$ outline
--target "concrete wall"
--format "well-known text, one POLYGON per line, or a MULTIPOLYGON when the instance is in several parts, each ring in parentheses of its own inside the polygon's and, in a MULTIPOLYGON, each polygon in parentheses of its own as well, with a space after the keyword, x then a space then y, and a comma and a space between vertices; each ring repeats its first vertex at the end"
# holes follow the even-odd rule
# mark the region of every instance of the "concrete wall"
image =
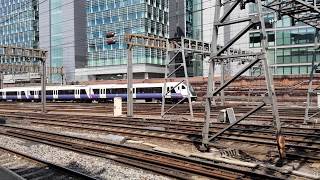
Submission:
MULTIPOLYGON (((122 76, 127 73, 127 65, 117 65, 115 66, 110 66, 91 68, 84 68, 76 69, 76 78, 75 80, 80 82, 85 81, 96 80, 98 76, 102 77, 103 74, 106 78, 111 75, 116 78, 118 77, 117 75, 122 76)), ((143 74, 145 78, 146 79, 156 77, 164 77, 165 67, 159 65, 143 64, 134 64, 133 67, 133 73, 137 75, 139 74, 143 74)), ((136 78, 143 78, 140 75, 136 78)))

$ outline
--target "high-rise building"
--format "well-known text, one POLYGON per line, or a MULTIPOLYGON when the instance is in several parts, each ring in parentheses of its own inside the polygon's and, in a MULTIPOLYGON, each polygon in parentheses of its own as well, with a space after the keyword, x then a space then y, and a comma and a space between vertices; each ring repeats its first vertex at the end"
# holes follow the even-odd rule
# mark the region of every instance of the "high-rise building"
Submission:
MULTIPOLYGON (((124 34, 129 33, 140 34, 159 37, 169 37, 168 26, 169 26, 168 17, 168 0, 128 0, 124 1, 104 0, 87 0, 87 28, 88 50, 88 60, 86 68, 77 69, 77 76, 79 80, 87 80, 114 79, 124 78, 126 73, 127 55, 127 47, 124 41, 124 34), (107 45, 105 36, 107 32, 115 32, 116 34, 117 44, 107 45)), ((163 50, 140 47, 134 47, 133 52, 133 60, 134 66, 133 68, 134 78, 140 78, 163 77, 164 71, 163 67, 165 59, 165 51, 163 50)))
POLYGON ((86 23, 86 2, 83 0, 51 0, 47 1, 39 2, 39 24, 40 44, 40 48, 48 50, 48 56, 47 67, 63 67, 64 74, 62 76, 59 74, 53 74, 49 72, 49 82, 58 83, 62 81, 71 82, 75 81, 75 69, 85 67, 86 63, 87 55, 86 23))
MULTIPOLYGON (((203 37, 203 31, 202 4, 202 0, 174 0, 169 2, 169 38, 178 38, 183 37, 195 40, 199 40, 202 41, 203 37)), ((203 60, 203 56, 201 54, 191 53, 186 53, 185 58, 186 58, 188 73, 189 76, 202 76, 203 72, 202 70, 203 68, 202 64, 203 60)), ((178 77, 184 76, 184 72, 182 68, 176 71, 175 76, 178 77)), ((178 64, 182 62, 182 57, 180 53, 175 59, 175 63, 178 64)), ((171 71, 178 67, 171 66, 171 71)))
MULTIPOLYGON (((0 0, 0 44, 24 47, 29 48, 39 48, 48 50, 47 67, 63 67, 64 75, 52 74, 48 71, 49 77, 49 82, 60 83, 63 76, 67 82, 71 82, 75 80, 75 68, 80 68, 85 66, 86 60, 87 45, 86 38, 86 20, 85 1, 79 0, 47 0, 43 1, 39 0, 0 0)), ((24 61, 24 59, 2 59, 0 63, 22 63, 16 61, 24 61)), ((34 78, 39 78, 39 75, 33 75, 34 78)), ((28 79, 29 75, 25 75, 26 79, 28 79)))
MULTIPOLYGON (((38 48, 39 46, 38 42, 39 40, 38 15, 39 17, 38 8, 38 2, 34 0, 0 0, 0 45, 8 45, 29 48, 38 48)), ((8 75, 7 72, 4 76, 4 83, 14 83, 19 82, 29 81, 33 78, 40 79, 40 76, 37 74, 23 73, 25 74, 16 74, 10 71, 8 75)), ((26 58, 22 58, 12 57, 10 58, 1 56, 0 63, 24 64, 27 63, 29 64, 31 60, 26 58)))
MULTIPOLYGON (((269 12, 265 17, 265 24, 267 29, 268 37, 268 57, 269 63, 272 69, 273 74, 278 75, 288 75, 309 74, 310 72, 312 59, 315 58, 318 63, 320 60, 320 55, 314 57, 314 51, 315 29, 311 27, 300 22, 297 22, 293 19, 287 16, 283 17, 280 19, 277 18, 277 14, 271 11, 266 11, 269 12)), ((259 27, 257 27, 249 32, 250 40, 250 50, 260 50, 261 45, 259 27)), ((256 7, 253 3, 250 6, 250 14, 252 15, 256 13, 256 7)), ((252 74, 261 73, 257 67, 252 70, 252 74)), ((306 1, 310 3, 312 1, 306 1)))
POLYGON ((177 37, 185 37, 197 40, 202 40, 203 29, 202 12, 202 4, 203 4, 202 0, 175 0, 173 1, 169 1, 169 32, 170 38, 177 37))
POLYGON ((11 45, 29 48, 38 48, 39 33, 38 24, 38 15, 39 17, 38 9, 38 5, 37 1, 31 0, 1 0, 0 3, 0 44, 5 45, 11 45))

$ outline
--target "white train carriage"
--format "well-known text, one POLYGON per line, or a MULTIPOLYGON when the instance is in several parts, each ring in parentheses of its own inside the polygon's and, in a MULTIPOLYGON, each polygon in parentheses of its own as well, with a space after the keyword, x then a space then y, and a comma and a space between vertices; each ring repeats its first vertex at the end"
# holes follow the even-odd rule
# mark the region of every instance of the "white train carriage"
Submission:
MULTIPOLYGON (((79 85, 57 86, 46 86, 46 99, 50 101, 81 101, 85 102, 98 101, 112 101, 114 97, 122 97, 125 101, 127 97, 127 84, 100 84, 98 85, 79 85)), ((1 100, 20 101, 40 101, 41 97, 41 86, 36 86, 34 87, 21 87, 5 88, 0 90, 1 100)), ((162 100, 162 98, 164 87, 164 83, 137 83, 133 85, 133 99, 143 99, 147 101, 162 100)), ((166 87, 167 91, 165 98, 169 101, 176 101, 186 97, 187 97, 189 93, 191 97, 194 101, 196 99, 196 95, 191 86, 187 88, 186 84, 177 82, 168 82, 166 87)))

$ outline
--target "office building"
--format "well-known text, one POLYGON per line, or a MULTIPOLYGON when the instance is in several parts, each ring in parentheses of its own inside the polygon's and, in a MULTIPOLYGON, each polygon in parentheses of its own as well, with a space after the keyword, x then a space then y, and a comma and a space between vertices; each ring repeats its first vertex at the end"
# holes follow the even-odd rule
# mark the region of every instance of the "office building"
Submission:
MULTIPOLYGON (((88 55, 87 68, 76 69, 76 73, 79 80, 121 79, 125 78, 127 59, 127 47, 124 41, 124 35, 127 33, 141 34, 159 37, 163 37, 168 38, 169 34, 168 29, 169 24, 168 19, 168 0, 139 0, 117 1, 109 0, 105 1, 97 0, 87 0, 87 23, 88 55), (112 45, 107 45, 105 36, 107 32, 115 32, 116 34, 117 43, 112 45)), ((164 50, 155 49, 140 47, 134 47, 133 52, 133 60, 134 66, 133 68, 134 78, 142 78, 163 77, 164 72, 165 54, 166 54, 164 50)))
MULTIPOLYGON (((203 4, 202 0, 175 0, 173 1, 169 1, 169 38, 178 38, 183 37, 195 40, 203 41, 203 31, 202 4, 203 4)), ((189 76, 202 76, 203 72, 203 68, 202 64, 203 60, 203 56, 200 54, 190 53, 186 53, 187 68, 189 76)), ((175 73, 176 77, 180 77, 184 76, 184 72, 182 68, 175 73)), ((178 55, 175 59, 175 63, 182 63, 182 56, 178 55)), ((173 71, 175 67, 171 67, 171 71, 173 71)))
MULTIPOLYGON (((73 0, 51 0, 47 1, 29 0, 0 0, 0 44, 16 46, 28 48, 39 48, 48 50, 47 67, 63 67, 64 72, 63 75, 59 74, 52 74, 48 72, 49 82, 56 83, 61 83, 62 81, 71 82, 75 80, 75 68, 80 68, 85 66, 87 53, 86 32, 86 26, 85 1, 73 0)), ((27 74, 23 75, 18 75, 16 79, 21 79, 21 77, 26 77, 24 81, 27 81, 40 78, 39 74, 27 74)), ((30 60, 20 59, 2 59, 0 63, 22 63, 30 60)), ((15 80, 15 76, 9 77, 15 80)), ((16 82, 12 80, 11 83, 16 82)))
POLYGON ((170 38, 179 37, 185 37, 197 40, 202 40, 202 35, 203 31, 202 24, 202 0, 177 0, 173 1, 169 1, 169 32, 170 38))
POLYGON ((37 48, 39 47, 38 43, 39 39, 38 16, 39 16, 38 9, 38 5, 37 1, 31 0, 1 0, 0 3, 0 45, 10 45, 29 48, 37 48))
POLYGON ((49 72, 49 82, 58 83, 65 81, 68 83, 75 81, 75 68, 82 68, 86 66, 87 52, 86 25, 86 2, 83 0, 51 0, 39 3, 39 35, 40 39, 39 43, 39 47, 49 51, 47 65, 49 67, 63 67, 64 74, 53 74, 49 72))
MULTIPOLYGON (((314 56, 314 47, 315 29, 311 27, 300 22, 297 22, 293 19, 287 16, 278 19, 276 13, 270 11, 265 17, 265 24, 267 29, 268 37, 268 45, 269 47, 267 52, 269 63, 271 67, 272 73, 276 75, 290 75, 309 74, 311 67, 312 60, 314 57, 318 63, 320 60, 320 56, 314 56)), ((250 46, 249 44, 251 50, 260 50, 261 48, 259 26, 249 32, 250 46)), ((250 14, 253 15, 256 11, 256 7, 252 4, 248 7, 250 7, 250 14)), ((260 74, 260 71, 256 66, 251 72, 252 75, 260 74)))

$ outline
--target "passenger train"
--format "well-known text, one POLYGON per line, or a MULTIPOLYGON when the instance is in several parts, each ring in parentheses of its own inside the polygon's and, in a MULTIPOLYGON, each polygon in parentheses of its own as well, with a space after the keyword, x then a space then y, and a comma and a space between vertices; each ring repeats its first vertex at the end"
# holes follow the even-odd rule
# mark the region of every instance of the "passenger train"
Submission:
MULTIPOLYGON (((102 102, 113 101, 113 97, 120 97, 126 101, 127 95, 127 84, 100 84, 98 85, 78 85, 56 86, 46 86, 46 99, 49 101, 66 101, 89 102, 95 102, 93 101, 102 102)), ((34 87, 15 87, 5 88, 0 90, 0 99, 3 101, 35 101, 33 102, 41 101, 41 86, 36 86, 34 87)), ((133 99, 141 99, 147 102, 156 101, 161 101, 164 87, 164 83, 138 83, 133 85, 133 99)), ((186 84, 177 82, 168 82, 166 86, 167 90, 166 101, 170 102, 176 102, 190 95, 192 100, 195 101, 197 97, 192 87, 189 87, 189 92, 186 84)))

